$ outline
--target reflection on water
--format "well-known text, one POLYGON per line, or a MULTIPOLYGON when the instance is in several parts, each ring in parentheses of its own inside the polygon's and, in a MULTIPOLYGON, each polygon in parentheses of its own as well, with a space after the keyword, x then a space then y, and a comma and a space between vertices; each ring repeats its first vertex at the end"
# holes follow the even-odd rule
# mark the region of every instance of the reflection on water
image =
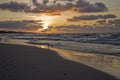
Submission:
POLYGON ((120 78, 120 57, 107 55, 99 54, 86 53, 82 52, 71 51, 58 49, 54 48, 50 48, 53 50, 57 52, 58 52, 59 55, 65 59, 77 62, 83 64, 85 64, 86 65, 94 68, 108 73, 119 78, 120 78))
POLYGON ((26 45, 33 46, 37 47, 42 48, 50 49, 55 51, 58 52, 58 56, 59 55, 65 59, 77 62, 83 64, 85 64, 86 65, 94 68, 108 73, 118 78, 120 78, 120 57, 108 55, 98 54, 87 53, 83 52, 79 52, 67 50, 59 49, 47 46, 41 45, 43 46, 37 45, 28 44, 25 42, 28 42, 28 40, 24 40, 12 39, 8 39, 0 38, 0 42, 4 43, 13 44, 26 45))
POLYGON ((30 44, 27 44, 28 40, 18 39, 14 39, 7 37, 0 37, 0 43, 15 44, 22 45, 29 45, 30 47, 30 44))

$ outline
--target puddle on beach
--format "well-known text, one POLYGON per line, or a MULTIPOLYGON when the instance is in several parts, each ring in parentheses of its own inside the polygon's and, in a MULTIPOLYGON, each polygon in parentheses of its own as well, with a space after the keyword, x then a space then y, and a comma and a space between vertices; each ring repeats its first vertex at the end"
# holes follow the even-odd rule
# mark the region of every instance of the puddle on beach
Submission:
POLYGON ((33 46, 37 47, 42 48, 53 50, 57 52, 59 56, 63 57, 65 59, 73 61, 79 63, 86 65, 99 70, 105 72, 114 76, 118 78, 120 78, 120 57, 116 56, 108 55, 98 54, 90 53, 80 52, 67 50, 55 48, 54 47, 50 47, 42 45, 29 44, 25 43, 29 41, 27 40, 23 40, 13 39, 9 39, 11 40, 1 41, 1 43, 13 44, 26 45, 33 46))

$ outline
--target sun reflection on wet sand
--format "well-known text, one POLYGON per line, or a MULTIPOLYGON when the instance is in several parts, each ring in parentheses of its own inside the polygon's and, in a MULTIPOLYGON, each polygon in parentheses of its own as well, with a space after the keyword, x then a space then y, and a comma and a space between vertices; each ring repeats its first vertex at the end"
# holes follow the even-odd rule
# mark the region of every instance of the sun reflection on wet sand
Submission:
POLYGON ((40 46, 35 46, 37 47, 45 49, 49 49, 49 47, 47 46, 42 45, 40 46))

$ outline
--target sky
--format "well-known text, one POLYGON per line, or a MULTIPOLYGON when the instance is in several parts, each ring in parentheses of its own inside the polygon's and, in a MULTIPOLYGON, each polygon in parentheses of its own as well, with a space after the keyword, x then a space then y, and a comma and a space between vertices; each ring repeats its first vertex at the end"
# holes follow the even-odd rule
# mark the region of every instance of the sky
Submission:
POLYGON ((0 30, 11 31, 33 32, 38 33, 107 33, 114 32, 112 33, 120 32, 120 0, 77 0, 0 0, 0 30))

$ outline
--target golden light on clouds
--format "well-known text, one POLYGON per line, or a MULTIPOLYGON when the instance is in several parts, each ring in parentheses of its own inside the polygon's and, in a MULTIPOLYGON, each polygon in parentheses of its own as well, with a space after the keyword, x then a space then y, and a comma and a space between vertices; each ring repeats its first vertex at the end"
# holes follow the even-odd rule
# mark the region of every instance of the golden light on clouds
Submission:
MULTIPOLYGON (((49 25, 50 26, 55 23, 55 20, 60 16, 49 16, 44 14, 40 16, 39 19, 39 20, 43 21, 40 23, 42 23, 42 27, 44 28, 40 29, 42 28, 38 29, 38 31, 39 32, 49 29, 49 25)), ((36 19, 38 20, 38 16, 36 19)))
POLYGON ((48 29, 48 27, 52 22, 52 20, 53 18, 47 15, 44 15, 44 14, 39 18, 41 19, 43 24, 42 23, 43 28, 41 29, 39 29, 39 31, 43 31, 47 29, 48 29))
POLYGON ((48 29, 48 27, 51 23, 51 21, 44 21, 46 22, 42 22, 44 23, 43 26, 43 30, 46 29, 48 29))
POLYGON ((38 29, 38 32, 44 31, 50 28, 49 27, 49 26, 52 22, 50 20, 46 20, 42 22, 41 21, 42 25, 43 28, 38 29))

